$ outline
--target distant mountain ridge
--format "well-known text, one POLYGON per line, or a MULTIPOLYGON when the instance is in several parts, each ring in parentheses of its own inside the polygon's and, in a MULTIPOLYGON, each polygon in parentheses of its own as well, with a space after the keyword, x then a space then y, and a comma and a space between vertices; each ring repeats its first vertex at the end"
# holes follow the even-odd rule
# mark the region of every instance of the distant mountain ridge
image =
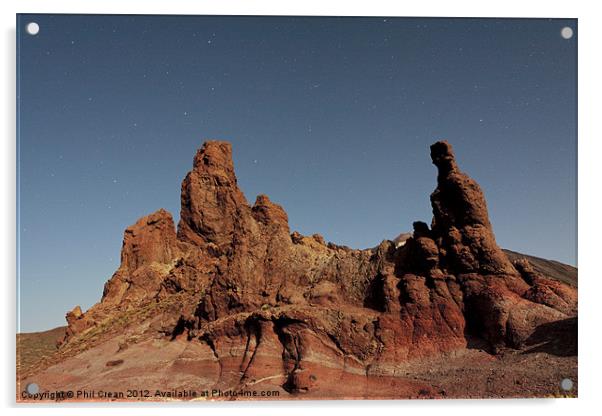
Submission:
POLYGON ((578 270, 576 267, 553 260, 545 259, 517 252, 507 249, 503 249, 503 250, 512 262, 513 261, 518 260, 525 257, 538 272, 546 276, 578 288, 578 270))

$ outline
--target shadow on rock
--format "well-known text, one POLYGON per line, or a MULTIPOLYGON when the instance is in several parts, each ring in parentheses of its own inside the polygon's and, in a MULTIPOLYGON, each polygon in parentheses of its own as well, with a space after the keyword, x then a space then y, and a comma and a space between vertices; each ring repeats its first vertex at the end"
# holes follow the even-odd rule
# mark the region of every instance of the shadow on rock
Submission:
POLYGON ((546 323, 538 326, 526 342, 528 348, 523 352, 524 354, 542 352, 558 356, 576 356, 578 351, 577 344, 577 317, 546 323))

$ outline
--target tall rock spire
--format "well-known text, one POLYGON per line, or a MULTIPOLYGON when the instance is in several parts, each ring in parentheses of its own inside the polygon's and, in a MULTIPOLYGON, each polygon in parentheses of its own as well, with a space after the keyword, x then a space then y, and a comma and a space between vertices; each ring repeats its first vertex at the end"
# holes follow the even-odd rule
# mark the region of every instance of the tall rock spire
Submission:
POLYGON ((442 248, 442 252, 447 268, 460 273, 478 272, 488 274, 516 274, 516 271, 502 251, 497 245, 489 219, 486 201, 482 190, 474 180, 459 170, 451 145, 446 141, 438 141, 430 147, 432 162, 438 168, 437 187, 431 195, 431 201, 433 212, 432 229, 438 244, 442 248))
POLYGON ((207 141, 197 152, 194 158, 193 167, 182 182, 181 193, 181 208, 180 221, 178 227, 178 239, 202 246, 212 243, 222 248, 232 243, 232 236, 237 228, 240 227, 241 210, 251 210, 244 195, 238 186, 232 159, 232 148, 230 143, 221 141, 207 141))

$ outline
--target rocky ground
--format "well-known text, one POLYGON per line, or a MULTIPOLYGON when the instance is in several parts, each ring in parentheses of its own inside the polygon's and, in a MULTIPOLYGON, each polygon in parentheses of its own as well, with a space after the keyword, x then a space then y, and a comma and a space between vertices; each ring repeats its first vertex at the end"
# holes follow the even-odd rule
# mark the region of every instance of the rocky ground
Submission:
POLYGON ((17 351, 19 355, 17 357, 17 373, 23 373, 28 371, 46 357, 51 356, 57 351, 57 341, 65 337, 66 327, 58 327, 50 330, 41 332, 17 334, 17 351))
MULTIPOLYGON (((67 400, 127 400, 127 397, 98 397, 103 392, 112 393, 148 390, 148 397, 133 397, 129 400, 166 400, 156 396, 157 390, 162 392, 195 390, 200 393, 206 390, 237 391, 242 388, 249 391, 277 392, 275 396, 241 399, 272 400, 311 399, 396 399, 554 397, 578 397, 577 356, 574 350, 556 350, 545 342, 523 350, 508 350, 495 355, 485 351, 486 343, 475 339, 470 347, 432 358, 414 360, 400 365, 396 376, 370 376, 344 371, 340 368, 322 368, 314 374, 315 387, 309 392, 290 392, 284 389, 285 375, 278 365, 278 356, 262 357, 264 361, 274 363, 273 372, 240 385, 219 385, 219 362, 209 357, 202 344, 180 339, 170 341, 163 339, 136 341, 126 334, 93 348, 22 380, 20 388, 24 389, 27 383, 34 382, 49 390, 94 391, 97 396, 92 398, 77 397, 67 400), (575 384, 570 391, 562 390, 560 383, 565 378, 571 379, 575 384)), ((241 397, 216 396, 210 393, 209 397, 186 398, 186 400, 240 400, 241 397)))
POLYGON ((263 194, 250 206, 237 184, 229 143, 208 141, 195 155, 193 167, 182 183, 180 222, 176 228, 171 215, 161 208, 125 230, 120 267, 106 284, 101 301, 84 313, 78 306, 67 314, 68 326, 54 353, 18 369, 18 400, 36 400, 21 392, 33 381, 45 391, 89 392, 70 400, 156 400, 176 399, 233 399, 213 392, 271 392, 269 397, 239 397, 249 399, 285 399, 517 397, 546 397, 577 394, 577 283, 575 268, 502 250, 496 244, 483 193, 477 183, 459 169, 450 144, 440 141, 431 146, 431 160, 437 168, 437 186, 431 197, 434 217, 430 225, 414 221, 413 232, 393 241, 386 240, 373 249, 357 250, 327 242, 319 235, 306 236, 290 231, 286 211, 263 194), (569 377, 575 384, 570 391, 560 390, 560 381, 569 377))

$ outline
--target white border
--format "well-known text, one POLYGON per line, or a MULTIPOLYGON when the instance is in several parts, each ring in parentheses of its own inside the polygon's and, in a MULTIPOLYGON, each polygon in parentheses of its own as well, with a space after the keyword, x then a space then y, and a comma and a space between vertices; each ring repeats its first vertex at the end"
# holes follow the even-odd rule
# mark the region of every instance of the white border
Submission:
MULTIPOLYGON (((177 409, 160 405, 139 407, 129 406, 125 409, 129 414, 164 415, 167 411, 182 414, 239 414, 243 412, 280 415, 299 415, 311 412, 330 413, 339 408, 352 415, 363 415, 375 409, 379 413, 392 414, 407 413, 461 415, 473 414, 504 415, 527 411, 555 415, 594 413, 600 380, 600 349, 601 345, 599 304, 601 296, 599 250, 602 233, 600 225, 600 167, 602 132, 600 126, 600 108, 596 107, 597 98, 602 97, 600 78, 602 71, 599 45, 602 35, 599 11, 594 2, 557 1, 535 2, 507 0, 494 3, 485 1, 415 1, 406 3, 399 1, 342 1, 310 0, 291 2, 280 1, 222 0, 213 1, 153 0, 132 1, 116 0, 92 1, 34 0, 0 1, 2 26, 2 79, 4 98, 0 101, 4 135, 0 152, 2 156, 0 190, 3 197, 0 216, 2 235, 0 250, 0 263, 4 266, 2 295, 5 321, 2 332, 2 373, 0 389, 7 413, 42 413, 46 415, 80 415, 82 406, 65 406, 58 408, 14 407, 15 379, 15 142, 15 13, 108 13, 131 14, 243 14, 266 15, 430 16, 495 17, 553 17, 578 18, 579 60, 579 280, 580 314, 579 371, 579 400, 478 400, 473 401, 323 402, 222 403, 197 406, 179 405, 177 409)), ((87 405, 84 411, 92 415, 107 413, 107 408, 87 405)))

